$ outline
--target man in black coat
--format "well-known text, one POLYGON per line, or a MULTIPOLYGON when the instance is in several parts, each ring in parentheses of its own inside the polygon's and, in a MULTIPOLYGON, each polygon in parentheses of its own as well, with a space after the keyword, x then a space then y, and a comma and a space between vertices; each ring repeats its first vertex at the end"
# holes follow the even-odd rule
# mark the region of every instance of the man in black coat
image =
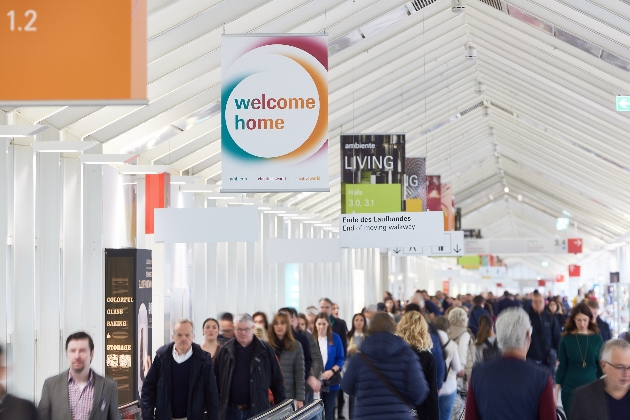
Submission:
POLYGON ((7 394, 6 389, 1 385, 4 381, 6 377, 6 367, 4 361, 4 348, 0 345, 0 420, 38 420, 38 414, 35 406, 32 402, 7 394))
MULTIPOLYGON (((344 351, 344 355, 347 354, 348 338, 347 339, 348 329, 344 320, 334 317, 333 312, 333 305, 336 305, 328 298, 322 298, 319 303, 320 307, 320 312, 325 313, 329 316, 331 324, 331 328, 333 332, 339 335, 342 341, 344 351)), ((338 419, 345 419, 342 413, 345 400, 343 391, 338 393, 337 401, 338 419)))
POLYGON ((521 306, 519 302, 515 300, 514 296, 506 290, 504 293, 504 298, 499 301, 497 305, 497 311, 496 315, 500 314, 501 311, 511 307, 519 307, 521 306))
POLYGON ((181 319, 173 326, 173 342, 158 349, 155 359, 143 383, 141 396, 142 414, 143 420, 173 420, 177 419, 198 420, 217 420, 219 409, 219 397, 211 359, 209 354, 203 351, 199 345, 193 343, 194 337, 192 320, 181 319))
POLYGON ((224 420, 248 419, 269 409, 269 400, 268 389, 272 392, 275 404, 285 401, 286 394, 282 372, 274 351, 270 345, 258 339, 253 333, 254 323, 252 317, 248 314, 241 314, 234 318, 234 326, 236 337, 221 346, 215 360, 216 378, 220 396, 220 404, 219 419, 224 420))
POLYGON ((597 300, 590 299, 587 303, 593 314, 593 316, 598 327, 603 340, 605 342, 611 339, 612 337, 610 325, 599 316, 599 312, 600 308, 597 300))
POLYGON ((535 292, 533 296, 530 310, 528 312, 532 326, 531 343, 527 354, 527 358, 535 363, 544 365, 548 367, 551 374, 555 368, 557 357, 557 353, 561 337, 560 327, 555 317, 545 310, 545 306, 544 297, 539 292, 535 292))

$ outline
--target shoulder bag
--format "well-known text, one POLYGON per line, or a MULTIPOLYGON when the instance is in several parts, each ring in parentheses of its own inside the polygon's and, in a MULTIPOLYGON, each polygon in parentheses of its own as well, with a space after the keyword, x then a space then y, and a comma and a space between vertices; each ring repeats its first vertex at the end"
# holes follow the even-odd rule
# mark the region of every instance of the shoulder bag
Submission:
POLYGON ((376 367, 369 358, 361 352, 358 353, 368 366, 378 377, 389 389, 392 393, 408 406, 410 414, 412 418, 418 418, 417 411, 408 401, 393 385, 376 367))

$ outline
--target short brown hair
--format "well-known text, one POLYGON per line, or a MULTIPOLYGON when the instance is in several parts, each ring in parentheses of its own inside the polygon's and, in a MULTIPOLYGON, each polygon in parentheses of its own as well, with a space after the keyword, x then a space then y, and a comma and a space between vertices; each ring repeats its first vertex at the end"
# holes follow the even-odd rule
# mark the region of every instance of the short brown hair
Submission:
POLYGON ((385 312, 380 312, 375 314, 372 318, 370 322, 370 326, 369 331, 371 335, 378 332, 387 332, 395 335, 396 329, 396 325, 394 320, 390 314, 385 312))

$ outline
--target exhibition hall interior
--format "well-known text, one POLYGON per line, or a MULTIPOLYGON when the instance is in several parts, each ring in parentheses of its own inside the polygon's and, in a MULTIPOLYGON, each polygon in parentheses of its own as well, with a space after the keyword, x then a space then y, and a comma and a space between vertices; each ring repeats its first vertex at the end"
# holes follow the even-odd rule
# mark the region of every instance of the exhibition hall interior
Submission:
MULTIPOLYGON (((630 321, 630 6, 629 0, 119 0, 111 2, 12 0, 0 4, 0 178, 0 236, 7 239, 0 251, 0 389, 38 412, 3 417, 0 398, 0 419, 289 419, 509 419, 582 418, 580 387, 612 380, 611 366, 628 377, 630 352, 624 345, 630 321), (496 349, 495 366, 518 354, 508 330, 517 332, 521 314, 529 314, 527 361, 549 367, 538 407, 550 407, 554 415, 508 416, 483 414, 491 368, 484 346, 496 349), (438 372, 439 396, 421 354, 409 356, 423 382, 401 398, 371 367, 369 348, 401 349, 400 364, 417 345, 404 336, 409 321, 430 332, 438 372), (235 390, 230 362, 252 356, 251 372, 234 367, 234 381, 262 375, 271 400, 235 390), (294 377, 288 354, 298 336, 312 339, 313 349, 298 352, 306 363, 306 378, 294 377), (190 380, 190 397, 179 392, 175 376, 203 365, 204 391, 190 380), (381 416, 365 395, 364 376, 383 387, 379 404, 395 411, 381 416), (588 382, 572 371, 571 357, 582 357, 584 343, 594 362, 577 360, 592 374, 588 382), (277 357, 255 370, 250 342, 277 357), (174 375, 167 392, 160 388, 164 369, 174 375), (469 334, 470 348, 453 335, 456 327, 469 334), (90 342, 87 363, 73 345, 90 342), (593 343, 591 324, 603 338, 600 351, 593 343), (459 345, 459 356, 446 356, 452 339, 459 345), (488 339, 482 334, 480 316, 489 318, 488 339), (338 335, 343 343, 341 360, 333 350, 338 335), (78 359, 90 368, 76 377, 78 359), (192 369, 182 356, 193 350, 192 369), (282 369, 281 393, 274 378, 282 369), (207 401, 198 415, 197 398, 207 401), (531 356, 542 345, 543 357, 531 356), (316 372, 315 353, 323 364, 316 372), (586 315, 586 330, 577 322, 586 315)), ((606 382, 610 420, 630 401, 606 382)))

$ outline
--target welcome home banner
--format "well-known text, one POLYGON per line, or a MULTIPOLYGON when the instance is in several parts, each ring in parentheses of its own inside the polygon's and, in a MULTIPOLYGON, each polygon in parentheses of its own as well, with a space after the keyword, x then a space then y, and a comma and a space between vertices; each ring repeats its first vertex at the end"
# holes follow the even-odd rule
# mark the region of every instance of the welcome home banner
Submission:
POLYGON ((326 34, 295 35, 291 34, 255 34, 251 35, 222 35, 221 51, 222 91, 221 95, 222 113, 222 185, 221 192, 329 191, 328 174, 328 40, 326 34))

